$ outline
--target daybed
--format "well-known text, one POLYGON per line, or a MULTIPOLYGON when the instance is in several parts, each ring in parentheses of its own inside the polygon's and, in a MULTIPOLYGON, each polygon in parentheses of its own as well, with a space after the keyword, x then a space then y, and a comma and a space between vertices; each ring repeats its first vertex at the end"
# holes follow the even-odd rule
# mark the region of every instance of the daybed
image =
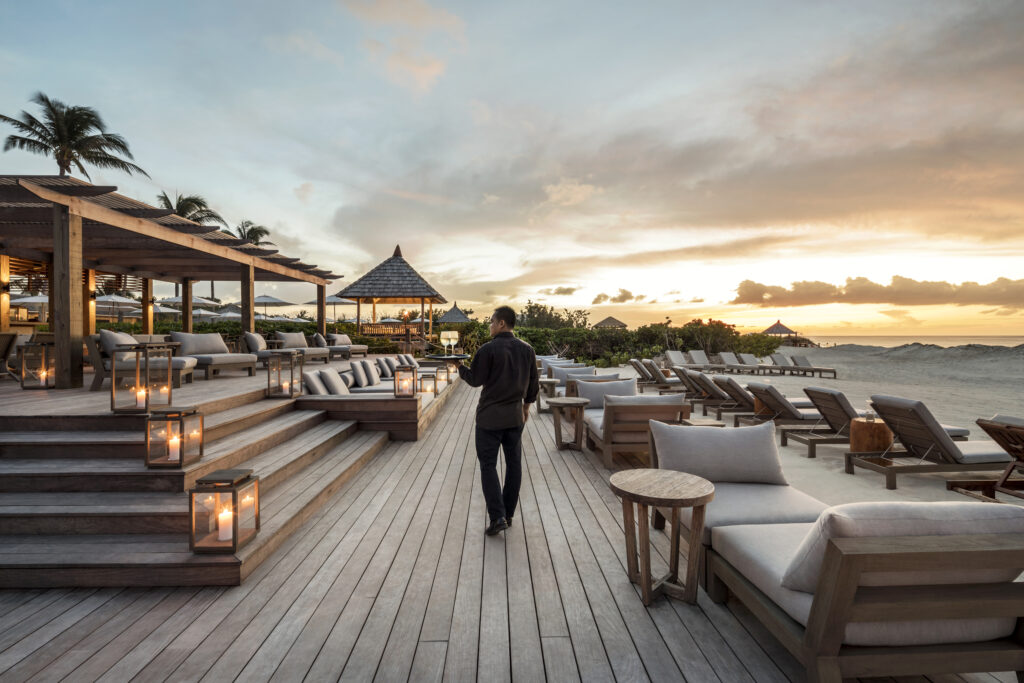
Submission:
POLYGON ((203 370, 207 380, 225 370, 242 369, 246 370, 249 376, 254 376, 257 358, 254 354, 244 353, 230 353, 221 335, 215 333, 199 334, 180 332, 170 332, 171 341, 178 342, 177 355, 182 356, 190 356, 196 360, 196 368, 203 370))
POLYGON ((348 334, 338 334, 330 333, 326 335, 328 346, 347 346, 351 355, 361 354, 365 357, 368 353, 368 345, 360 344, 353 344, 348 334))
MULTIPOLYGON (((113 367, 116 346, 146 341, 165 341, 162 335, 158 339, 148 338, 137 338, 129 334, 102 329, 99 334, 88 335, 85 340, 91 364, 94 370, 93 379, 89 391, 99 391, 104 381, 110 377, 113 367)), ((190 384, 193 380, 193 372, 198 363, 195 358, 179 355, 171 358, 172 387, 179 389, 183 381, 190 384)), ((122 353, 117 363, 117 371, 135 371, 135 353, 122 353)), ((152 358, 152 369, 166 371, 166 358, 152 358)))

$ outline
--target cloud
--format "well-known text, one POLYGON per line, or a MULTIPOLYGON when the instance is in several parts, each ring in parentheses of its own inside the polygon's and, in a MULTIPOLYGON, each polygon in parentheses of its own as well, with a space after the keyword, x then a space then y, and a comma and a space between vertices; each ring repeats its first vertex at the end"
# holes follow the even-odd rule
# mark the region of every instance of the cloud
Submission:
POLYGON ((571 295, 580 289, 581 287, 559 286, 561 287, 547 288, 539 290, 540 294, 551 295, 571 295))
POLYGON ((919 281, 894 275, 889 285, 878 284, 862 277, 850 278, 841 286, 819 281, 793 282, 789 288, 767 285, 749 280, 740 283, 733 304, 750 304, 763 307, 782 307, 816 305, 835 303, 860 304, 888 304, 902 306, 935 305, 977 305, 996 306, 1007 309, 1024 309, 1024 280, 1001 278, 987 284, 965 282, 959 285, 944 281, 919 281))
POLYGON ((364 40, 364 46, 375 61, 384 66, 389 80, 398 85, 419 92, 425 92, 431 89, 439 77, 444 73, 446 66, 445 61, 421 50, 417 40, 406 37, 401 37, 388 42, 372 39, 364 40))
POLYGON ((313 184, 309 182, 304 182, 293 190, 294 194, 301 202, 306 203, 313 193, 313 184))
POLYGON ((456 37, 461 37, 465 25, 461 18, 445 10, 434 7, 422 0, 342 0, 342 5, 356 17, 366 22, 388 26, 399 26, 421 31, 442 30, 456 37))
POLYGON ((635 296, 628 290, 620 288, 618 294, 609 299, 610 303, 617 304, 624 303, 633 300, 639 300, 644 298, 644 295, 635 296))
POLYGON ((558 183, 546 185, 544 189, 547 196, 547 203, 559 206, 573 206, 583 203, 592 196, 601 192, 600 188, 593 185, 581 183, 578 179, 562 178, 558 183))
POLYGON ((885 309, 878 312, 901 323, 913 325, 917 325, 921 324, 921 321, 916 319, 905 309, 885 309))
POLYGON ((323 43, 311 31, 293 31, 283 38, 282 45, 293 52, 299 53, 325 63, 330 64, 339 69, 343 68, 345 61, 343 55, 323 43))
POLYGON ((609 300, 610 296, 604 293, 599 293, 592 301, 592 305, 596 305, 604 303, 609 300))
POLYGON ((691 299, 690 299, 689 303, 693 303, 695 304, 702 303, 706 302, 704 298, 696 297, 691 299))

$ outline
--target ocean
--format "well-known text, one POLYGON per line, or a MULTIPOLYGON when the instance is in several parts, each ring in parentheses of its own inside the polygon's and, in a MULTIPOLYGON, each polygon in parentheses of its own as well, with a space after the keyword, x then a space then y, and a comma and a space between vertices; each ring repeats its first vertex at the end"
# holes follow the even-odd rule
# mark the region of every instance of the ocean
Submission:
POLYGON ((806 335, 811 339, 824 347, 829 347, 847 344, 892 348, 915 343, 933 345, 945 348, 969 345, 977 345, 1014 347, 1024 344, 1024 336, 872 336, 850 335, 806 335))

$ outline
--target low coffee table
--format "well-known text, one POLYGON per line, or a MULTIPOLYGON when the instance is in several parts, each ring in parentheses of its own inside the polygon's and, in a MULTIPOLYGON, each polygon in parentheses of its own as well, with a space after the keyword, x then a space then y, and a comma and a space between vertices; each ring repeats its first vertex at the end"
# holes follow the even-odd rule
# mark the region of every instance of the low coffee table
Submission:
POLYGON ((610 488, 622 499, 628 573, 631 581, 640 585, 643 604, 649 605, 661 592, 691 604, 696 602, 697 577, 702 544, 705 507, 714 497, 714 484, 698 476, 672 470, 656 469, 634 469, 617 472, 610 477, 610 488), (650 533, 650 506, 671 508, 671 549, 669 573, 654 583, 651 573, 650 533), (688 542, 688 556, 685 583, 680 584, 678 575, 680 532, 679 510, 684 507, 693 507, 688 542), (637 535, 635 518, 639 523, 639 539, 637 535), (637 509, 634 519, 634 503, 637 509))
POLYGON ((538 380, 540 389, 540 393, 538 397, 537 406, 538 413, 543 412, 550 412, 550 408, 543 408, 541 398, 543 397, 549 399, 556 397, 556 388, 559 383, 559 379, 549 378, 542 378, 538 380))
POLYGON ((559 450, 568 449, 582 450, 582 444, 584 428, 583 423, 583 409, 590 403, 589 399, 572 397, 556 397, 548 399, 548 404, 553 414, 556 446, 559 450), (563 409, 575 409, 574 430, 574 440, 570 442, 563 442, 561 429, 562 413, 563 409))

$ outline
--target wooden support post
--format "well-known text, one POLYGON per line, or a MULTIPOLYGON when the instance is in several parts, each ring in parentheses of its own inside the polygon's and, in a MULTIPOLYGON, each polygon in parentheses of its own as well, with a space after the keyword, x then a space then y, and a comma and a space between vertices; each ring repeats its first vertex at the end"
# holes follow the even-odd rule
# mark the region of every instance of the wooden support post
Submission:
POLYGON ((429 303, 429 331, 428 333, 431 338, 433 337, 433 302, 432 299, 429 303))
POLYGON ((0 332, 7 332, 10 328, 10 257, 4 254, 0 254, 0 332))
POLYGON ((317 311, 316 315, 317 325, 317 332, 321 335, 326 335, 326 285, 317 285, 317 311))
POLYGON ((57 389, 79 388, 83 385, 83 313, 81 280, 82 274, 82 216, 71 213, 67 206, 53 205, 53 259, 50 270, 51 303, 53 312, 50 322, 55 342, 55 385, 57 389))
POLYGON ((83 305, 83 336, 96 334, 96 303, 94 297, 96 289, 96 277, 95 270, 87 268, 84 272, 82 289, 83 305))
POLYGON ((152 280, 148 278, 142 278, 142 309, 141 316, 142 334, 147 335, 153 334, 153 287, 152 280))
POLYGON ((372 299, 372 317, 371 322, 376 324, 377 320, 376 307, 376 299, 372 299))
POLYGON ((181 299, 182 321, 181 328, 183 332, 189 333, 193 332, 192 307, 193 280, 189 278, 184 278, 181 287, 181 299))
POLYGON ((254 268, 250 265, 242 265, 240 281, 241 287, 241 326, 243 332, 255 332, 254 289, 254 268))
POLYGON ((425 301, 423 297, 421 297, 421 309, 420 322, 421 329, 420 331, 421 337, 425 337, 425 301))
POLYGON ((51 332, 54 309, 54 274, 53 255, 50 260, 46 267, 47 288, 48 302, 44 307, 40 307, 39 322, 51 325, 51 332), (42 313, 46 310, 46 316, 44 321, 42 313))
POLYGON ((361 334, 361 299, 357 298, 356 303, 357 307, 356 324, 356 333, 357 335, 361 334))

